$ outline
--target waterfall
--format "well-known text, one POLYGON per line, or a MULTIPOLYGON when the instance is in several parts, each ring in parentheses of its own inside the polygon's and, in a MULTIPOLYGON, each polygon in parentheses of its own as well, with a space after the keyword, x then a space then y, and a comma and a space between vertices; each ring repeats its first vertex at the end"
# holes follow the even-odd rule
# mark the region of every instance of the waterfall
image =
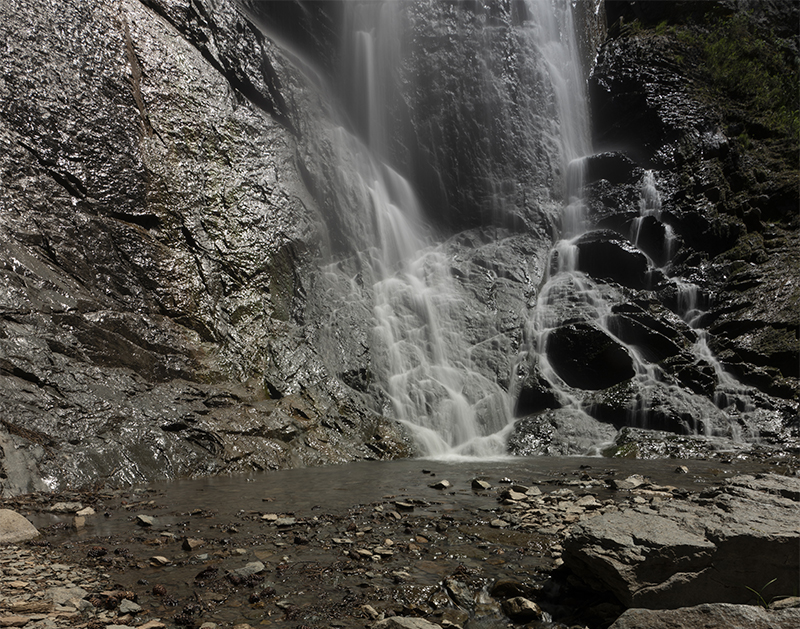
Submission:
MULTIPOLYGON (((369 344, 374 383, 384 401, 383 412, 407 425, 421 454, 440 457, 454 455, 489 456, 506 454, 506 436, 513 426, 511 395, 472 363, 472 347, 462 327, 465 304, 471 298, 452 276, 446 247, 425 224, 423 213, 410 182, 391 166, 392 145, 398 141, 390 112, 392 100, 398 97, 397 66, 401 57, 402 2, 346 2, 344 20, 342 97, 348 122, 333 133, 344 199, 367 210, 363 220, 369 237, 358 253, 358 264, 372 298, 374 323, 369 344)), ((564 179, 558 187, 565 191, 577 227, 582 221, 582 157, 588 153, 588 120, 570 2, 529 0, 522 34, 537 53, 540 76, 545 78, 554 109, 547 125, 528 132, 546 136, 549 145, 554 146, 564 179)))

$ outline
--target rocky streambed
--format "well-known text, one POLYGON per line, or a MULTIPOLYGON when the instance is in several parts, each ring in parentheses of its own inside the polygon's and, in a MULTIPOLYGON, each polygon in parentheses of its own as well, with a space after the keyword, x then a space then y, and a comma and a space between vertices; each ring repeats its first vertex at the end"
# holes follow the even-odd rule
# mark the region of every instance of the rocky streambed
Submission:
POLYGON ((274 627, 278 628, 379 627, 491 629, 497 627, 644 627, 697 626, 701 618, 707 627, 796 627, 800 621, 798 590, 800 535, 800 483, 791 464, 743 462, 729 459, 640 461, 542 458, 461 464, 423 461, 358 464, 91 492, 27 495, 5 501, 3 506, 24 515, 40 529, 40 537, 0 549, 0 626, 39 627, 274 627))

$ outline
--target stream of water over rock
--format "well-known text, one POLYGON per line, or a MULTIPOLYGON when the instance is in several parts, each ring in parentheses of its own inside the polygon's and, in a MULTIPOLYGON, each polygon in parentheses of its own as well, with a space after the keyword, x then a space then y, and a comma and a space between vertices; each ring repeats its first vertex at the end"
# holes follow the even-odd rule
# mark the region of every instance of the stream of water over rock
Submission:
POLYGON ((488 13, 458 5, 455 18, 439 5, 387 1, 343 3, 340 63, 329 92, 331 106, 326 136, 329 208, 333 208, 330 263, 323 269, 321 293, 336 304, 323 306, 329 323, 318 325, 319 346, 329 346, 330 369, 371 400, 377 411, 406 425, 420 455, 442 457, 505 455, 520 412, 521 386, 527 374, 535 374, 550 399, 528 414, 540 413, 550 425, 547 444, 521 453, 597 454, 614 441, 621 426, 739 440, 758 438, 748 391, 724 370, 707 345, 697 287, 669 273, 678 237, 662 215, 658 173, 641 169, 638 215, 630 220, 629 231, 600 229, 588 210, 584 183, 593 153, 584 76, 572 3, 555 0, 525 0, 501 21, 488 13), (476 304, 498 311, 493 298, 498 285, 475 282, 476 270, 495 280, 504 273, 526 275, 526 270, 498 268, 497 260, 480 259, 464 272, 463 260, 494 237, 498 246, 523 232, 526 239, 539 228, 553 244, 536 273, 524 277, 530 288, 520 297, 515 331, 473 324, 482 316, 476 304), (482 191, 478 228, 448 224, 436 213, 451 211, 454 200, 443 191, 422 186, 411 155, 424 156, 433 178, 445 176, 444 162, 461 177, 477 162, 479 183, 463 182, 482 191), (676 295, 675 322, 687 340, 666 340, 658 324, 647 330, 625 309, 640 308, 627 288, 648 291, 671 284, 676 295), (598 273, 581 253, 585 247, 611 242, 638 266, 615 271, 630 275, 621 285, 598 273), (475 124, 468 135, 476 153, 455 166, 452 147, 444 158, 435 155, 437 142, 447 142, 453 120, 456 127, 475 124), (665 356, 648 345, 651 337, 692 365, 693 375, 680 380, 661 365, 665 356), (415 37, 426 42, 410 63, 408 23, 417 28, 431 15, 442 23, 415 37), (468 50, 464 79, 449 65, 439 78, 437 65, 441 49, 452 57, 468 50), (412 120, 408 118, 452 109, 450 119, 412 120), (524 156, 506 172, 499 165, 512 151, 524 156), (488 360, 482 346, 491 342, 499 346, 488 360), (349 341, 341 342, 348 324, 356 330, 349 341), (654 228, 661 234, 655 247, 648 231, 654 228), (583 343, 600 348, 583 354, 583 343), (452 41, 470 41, 459 49, 452 41))
MULTIPOLYGON (((513 391, 508 390, 475 366, 471 354, 474 346, 460 326, 468 296, 452 275, 449 254, 424 224, 421 207, 409 182, 389 165, 391 123, 388 99, 397 92, 392 80, 400 51, 401 18, 396 2, 347 3, 343 38, 346 94, 342 99, 359 137, 343 129, 338 132, 338 150, 343 163, 349 164, 348 190, 356 190, 362 204, 368 208, 371 240, 359 254, 359 266, 372 284, 375 323, 371 340, 372 370, 386 401, 383 410, 409 427, 422 455, 495 455, 504 453, 507 434, 513 426, 513 391)), ((552 153, 547 161, 557 161, 565 180, 552 183, 556 189, 566 188, 565 223, 580 209, 580 169, 568 166, 589 152, 588 119, 570 3, 553 3, 548 0, 529 0, 526 4, 528 18, 520 32, 536 55, 535 81, 521 88, 550 93, 553 109, 548 116, 532 118, 524 133, 530 146, 545 136, 552 153)), ((486 83, 496 80, 489 70, 484 71, 486 83)))

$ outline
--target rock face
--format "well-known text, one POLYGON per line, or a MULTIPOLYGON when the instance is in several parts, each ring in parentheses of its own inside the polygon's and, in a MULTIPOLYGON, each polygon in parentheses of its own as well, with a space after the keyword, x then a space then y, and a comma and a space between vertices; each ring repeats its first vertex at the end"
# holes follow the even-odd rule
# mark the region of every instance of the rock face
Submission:
MULTIPOLYGON (((509 443, 513 452, 529 454, 564 450, 543 434, 555 425, 564 426, 578 411, 601 423, 690 434, 755 435, 779 447, 796 442, 798 424, 800 344, 795 333, 800 294, 784 270, 798 269, 797 121, 785 112, 797 110, 797 70, 785 64, 798 50, 797 20, 796 3, 765 3, 752 13, 738 13, 730 2, 686 3, 612 3, 607 8, 609 37, 603 42, 589 80, 595 155, 586 159, 587 232, 572 241, 574 264, 585 277, 554 278, 544 319, 551 322, 549 362, 559 378, 548 387, 546 367, 533 360, 521 371, 517 425, 509 443), (596 343, 565 341, 586 325, 593 327, 634 358, 635 378, 593 359, 596 343), (593 370, 607 376, 608 382, 581 376, 593 370)), ((551 274, 558 273, 563 265, 557 258, 550 266, 551 274)))
POLYGON ((800 538, 797 523, 800 516, 800 480, 768 474, 760 477, 741 476, 691 501, 624 509, 619 512, 604 514, 578 524, 564 544, 564 564, 597 589, 612 591, 625 606, 653 609, 672 609, 704 603, 748 603, 754 598, 753 591, 772 581, 770 591, 791 593, 796 586, 800 565, 796 551, 800 538))
MULTIPOLYGON (((403 456, 413 451, 405 434, 389 417, 393 405, 374 370, 374 223, 356 162, 364 160, 363 143, 375 140, 377 154, 414 184, 457 289, 450 320, 464 346, 470 373, 496 386, 520 418, 510 446, 515 453, 566 452, 612 438, 620 426, 760 438, 778 444, 797 435, 798 371, 796 320, 800 289, 785 270, 798 268, 796 134, 790 116, 797 69, 784 61, 798 50, 796 32, 781 27, 774 41, 766 36, 771 24, 797 24, 797 5, 777 3, 743 18, 725 2, 706 3, 688 13, 614 2, 609 31, 589 80, 597 153, 584 164, 589 230, 573 243, 583 280, 560 285, 548 350, 538 347, 534 322, 544 278, 559 264, 548 252, 560 227, 568 165, 557 138, 552 89, 526 89, 543 72, 541 51, 531 39, 527 2, 393 3, 387 7, 408 36, 395 42, 398 63, 381 77, 388 102, 381 142, 372 137, 341 78, 338 31, 354 3, 151 0, 36 2, 2 0, 0 104, 0 490, 9 494, 98 482, 126 483, 165 477, 403 456), (735 82, 717 62, 720 49, 742 69, 754 55, 764 84, 735 82), (263 19, 319 64, 312 72, 255 26, 263 19), (594 317, 573 296, 588 283, 609 309, 594 317), (716 27, 687 27, 680 21, 707 12, 723 20, 716 27), (341 100, 351 111, 333 111, 341 100)), ((594 58, 600 15, 579 2, 584 61, 594 58)))
POLYGON ((336 380, 304 342, 303 317, 322 243, 321 218, 295 166, 296 130, 285 101, 276 48, 228 3, 153 2, 107 5, 99 2, 17 3, 2 23, 4 75, 0 84, 0 172, 0 249, 0 396, 3 491, 13 493, 106 479, 121 482, 226 469, 264 468, 397 455, 405 451, 400 433, 336 380))

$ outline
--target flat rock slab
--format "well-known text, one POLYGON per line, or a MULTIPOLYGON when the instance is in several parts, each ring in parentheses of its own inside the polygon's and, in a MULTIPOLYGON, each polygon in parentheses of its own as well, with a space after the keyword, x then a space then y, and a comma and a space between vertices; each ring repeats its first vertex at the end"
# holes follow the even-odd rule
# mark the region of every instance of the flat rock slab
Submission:
POLYGON ((6 509, 0 509, 0 544, 12 544, 33 539, 39 536, 39 532, 32 523, 20 514, 14 511, 6 509))
POLYGON ((407 617, 393 617, 377 622, 374 626, 375 629, 441 629, 441 626, 421 618, 407 617))
POLYGON ((578 524, 566 540, 563 558, 567 567, 597 589, 613 592, 624 605, 634 608, 671 609, 707 603, 750 603, 755 597, 754 593, 771 581, 767 595, 790 594, 797 590, 800 570, 800 479, 774 475, 737 477, 712 490, 688 499, 627 508, 595 517, 578 524))
POLYGON ((705 604, 692 607, 666 610, 629 609, 616 620, 610 629, 674 629, 678 627, 701 627, 705 629, 795 629, 800 626, 800 609, 770 610, 755 606, 723 604, 705 604))

